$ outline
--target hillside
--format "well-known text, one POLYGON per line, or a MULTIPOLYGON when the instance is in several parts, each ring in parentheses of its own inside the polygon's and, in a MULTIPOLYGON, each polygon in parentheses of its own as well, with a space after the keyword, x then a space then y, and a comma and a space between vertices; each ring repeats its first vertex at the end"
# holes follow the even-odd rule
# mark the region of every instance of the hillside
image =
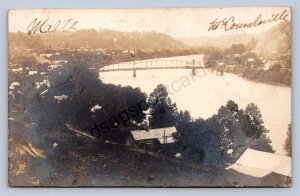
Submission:
POLYGON ((291 24, 288 22, 282 22, 277 25, 271 28, 265 32, 257 36, 257 40, 258 42, 256 50, 261 53, 262 52, 267 52, 283 54, 291 54, 291 24))
MULTIPOLYGON (((57 134, 44 135, 47 140, 57 141, 57 147, 51 149, 50 143, 44 145, 42 149, 33 148, 34 144, 31 142, 27 145, 19 145, 10 140, 10 148, 14 145, 18 145, 17 149, 15 154, 10 154, 10 167, 17 168, 14 170, 10 169, 9 182, 15 186, 41 186, 76 187, 79 185, 84 187, 89 186, 102 186, 106 187, 125 186, 136 187, 134 186, 151 187, 186 187, 237 186, 245 184, 248 186, 255 186, 262 185, 259 179, 238 173, 232 170, 217 170, 207 167, 194 167, 184 164, 180 161, 172 161, 172 158, 167 159, 153 156, 142 152, 134 152, 133 150, 108 143, 94 142, 90 140, 67 130, 63 130, 57 134), (36 149, 35 151, 43 152, 44 156, 39 156, 26 149, 36 149), (69 142, 71 137, 73 142, 69 142)), ((266 187, 272 184, 265 183, 266 187)))
POLYGON ((227 35, 213 37, 213 36, 189 37, 178 38, 180 41, 189 46, 212 46, 216 47, 227 48, 236 43, 246 44, 253 38, 257 40, 256 51, 260 53, 270 52, 273 53, 290 53, 291 27, 290 22, 282 22, 277 25, 262 33, 256 35, 254 34, 227 35))
POLYGON ((186 46, 179 41, 166 34, 154 32, 124 32, 112 30, 107 30, 105 29, 100 31, 92 30, 81 30, 73 32, 62 32, 43 34, 28 35, 20 32, 16 33, 9 33, 9 43, 13 46, 18 45, 18 47, 22 47, 34 49, 42 49, 46 47, 55 48, 73 49, 84 48, 92 49, 123 50, 130 50, 139 49, 144 51, 165 50, 163 49, 173 50, 186 48, 186 46))
POLYGON ((184 37, 177 39, 179 40, 183 43, 189 46, 210 46, 223 48, 227 48, 231 46, 231 45, 235 43, 239 43, 246 44, 252 37, 251 35, 245 34, 243 35, 238 35, 234 36, 230 35, 214 36, 216 37, 210 36, 190 37, 184 37))

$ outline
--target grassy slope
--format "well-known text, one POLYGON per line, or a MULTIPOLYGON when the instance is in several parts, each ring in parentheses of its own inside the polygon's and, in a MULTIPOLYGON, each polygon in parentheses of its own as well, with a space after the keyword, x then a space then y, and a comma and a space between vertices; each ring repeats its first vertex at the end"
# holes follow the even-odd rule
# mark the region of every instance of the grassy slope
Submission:
POLYGON ((232 185, 226 178, 228 171, 207 170, 195 168, 169 160, 163 159, 138 152, 134 152, 125 148, 111 144, 105 144, 91 141, 81 137, 71 137, 73 133, 65 132, 54 139, 52 136, 46 136, 48 141, 55 141, 59 144, 55 149, 51 149, 50 143, 44 145, 44 149, 48 149, 46 154, 46 158, 34 158, 28 154, 17 157, 10 157, 10 164, 19 164, 21 161, 26 163, 26 169, 24 173, 16 175, 10 170, 10 176, 9 181, 11 185, 18 186, 174 186, 213 186, 232 185))

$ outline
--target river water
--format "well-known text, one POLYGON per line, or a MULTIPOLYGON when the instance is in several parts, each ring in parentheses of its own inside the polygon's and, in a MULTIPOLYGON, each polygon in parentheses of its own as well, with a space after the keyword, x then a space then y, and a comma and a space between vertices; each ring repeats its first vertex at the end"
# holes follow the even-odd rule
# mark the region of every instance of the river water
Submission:
MULTIPOLYGON (((197 74, 193 77, 191 69, 168 69, 164 70, 139 70, 135 73, 138 75, 134 79, 132 71, 122 71, 104 72, 100 73, 100 79, 106 83, 118 84, 125 86, 139 87, 141 90, 149 95, 156 87, 159 83, 166 86, 172 101, 176 103, 178 109, 190 111, 192 117, 196 118, 200 117, 205 119, 210 117, 217 112, 221 105, 225 105, 228 100, 233 100, 238 104, 240 108, 245 108, 249 103, 253 103, 257 105, 261 112, 266 128, 270 130, 269 136, 272 141, 272 145, 277 154, 285 154, 283 146, 288 126, 291 121, 291 87, 279 86, 261 83, 247 80, 237 75, 225 72, 223 76, 217 75, 206 69, 201 69, 197 70, 197 74)), ((163 59, 178 60, 187 60, 192 62, 193 58, 197 61, 203 58, 203 55, 192 55, 166 58, 163 59)))

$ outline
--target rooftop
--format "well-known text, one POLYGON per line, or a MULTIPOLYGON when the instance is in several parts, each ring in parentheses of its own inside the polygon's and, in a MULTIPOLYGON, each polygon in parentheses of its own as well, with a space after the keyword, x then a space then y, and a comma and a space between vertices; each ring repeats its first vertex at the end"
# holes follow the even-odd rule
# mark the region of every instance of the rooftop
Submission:
POLYGON ((274 172, 282 175, 291 177, 291 157, 279 155, 277 154, 259 151, 251 149, 249 149, 245 151, 245 152, 238 160, 235 164, 231 165, 228 169, 233 169, 240 173, 241 173, 257 177, 262 177, 274 172))
POLYGON ((175 142, 172 136, 172 134, 177 132, 175 127, 165 127, 167 128, 150 129, 149 131, 143 130, 137 130, 131 131, 132 134, 135 140, 139 140, 152 139, 156 138, 162 143, 173 143, 175 142), (166 138, 166 142, 164 142, 164 138, 166 138))

